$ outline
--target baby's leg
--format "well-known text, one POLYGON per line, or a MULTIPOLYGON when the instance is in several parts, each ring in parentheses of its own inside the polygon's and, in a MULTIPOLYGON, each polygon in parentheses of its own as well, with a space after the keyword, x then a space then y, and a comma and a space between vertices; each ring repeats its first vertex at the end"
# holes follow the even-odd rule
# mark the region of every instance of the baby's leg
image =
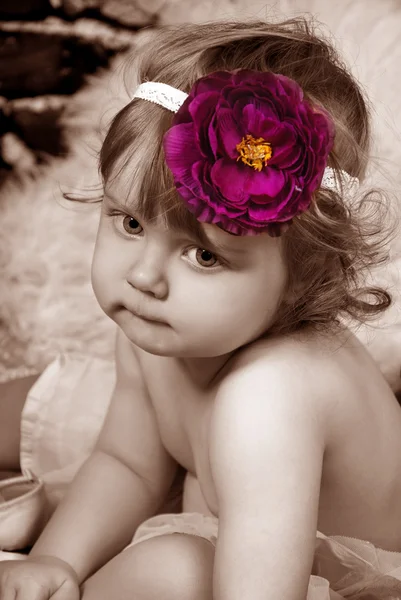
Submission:
POLYGON ((20 434, 21 414, 29 391, 40 375, 32 375, 21 379, 17 379, 4 383, 0 384, 0 471, 20 471, 20 434))
POLYGON ((118 555, 103 567, 82 586, 82 600, 108 600, 112 598, 130 598, 138 600, 213 600, 212 588, 214 553, 214 546, 207 540, 197 536, 175 533, 154 537, 135 544, 118 555))

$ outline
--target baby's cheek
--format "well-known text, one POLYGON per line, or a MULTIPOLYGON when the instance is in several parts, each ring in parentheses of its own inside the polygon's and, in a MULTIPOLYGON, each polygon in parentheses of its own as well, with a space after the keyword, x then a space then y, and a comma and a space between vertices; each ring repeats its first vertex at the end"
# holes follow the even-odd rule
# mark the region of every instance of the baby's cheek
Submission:
POLYGON ((96 250, 95 250, 92 261, 91 268, 91 280, 92 286, 96 294, 96 289, 99 283, 100 283, 99 278, 99 269, 100 265, 98 260, 98 256, 96 250))
POLYGON ((93 290, 96 298, 101 307, 105 310, 108 303, 108 283, 107 270, 98 257, 95 252, 94 258, 92 263, 91 274, 91 281, 93 290))

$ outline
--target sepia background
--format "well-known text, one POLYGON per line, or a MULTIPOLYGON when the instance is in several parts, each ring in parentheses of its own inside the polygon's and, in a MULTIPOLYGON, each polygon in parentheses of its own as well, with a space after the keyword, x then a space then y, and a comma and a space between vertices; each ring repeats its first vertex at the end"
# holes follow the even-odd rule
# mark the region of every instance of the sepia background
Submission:
MULTIPOLYGON (((96 156, 107 124, 119 108, 129 101, 129 95, 121 84, 120 68, 126 54, 134 51, 162 25, 227 18, 257 18, 274 20, 309 13, 320 22, 322 33, 331 37, 371 99, 375 138, 369 184, 379 185, 389 191, 396 213, 401 199, 401 2, 397 0, 282 0, 272 3, 249 0, 19 0, 0 0, 0 379, 7 379, 27 369, 40 371, 60 352, 82 352, 112 360, 115 326, 98 309, 90 284, 90 264, 99 213, 97 205, 71 205, 63 199, 62 193, 94 189, 98 183, 96 156)), ((385 376, 395 391, 401 391, 401 239, 395 239, 391 246, 389 263, 372 274, 373 281, 385 285, 394 296, 394 305, 371 326, 360 327, 357 332, 378 362, 385 376)))

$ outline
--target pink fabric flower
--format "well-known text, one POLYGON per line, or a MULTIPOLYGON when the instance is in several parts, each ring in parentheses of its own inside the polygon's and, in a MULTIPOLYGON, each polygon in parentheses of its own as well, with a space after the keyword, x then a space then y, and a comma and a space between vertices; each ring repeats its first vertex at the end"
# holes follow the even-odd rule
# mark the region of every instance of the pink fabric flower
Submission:
POLYGON ((315 108, 304 99, 302 90, 296 82, 284 76, 271 73, 248 70, 239 70, 235 72, 223 71, 215 72, 197 80, 174 118, 173 124, 164 137, 163 143, 166 162, 172 173, 177 191, 200 222, 214 223, 230 233, 241 235, 254 235, 264 231, 277 236, 281 224, 288 223, 297 215, 308 209, 313 193, 320 185, 334 138, 334 125, 328 113, 322 108, 315 108))

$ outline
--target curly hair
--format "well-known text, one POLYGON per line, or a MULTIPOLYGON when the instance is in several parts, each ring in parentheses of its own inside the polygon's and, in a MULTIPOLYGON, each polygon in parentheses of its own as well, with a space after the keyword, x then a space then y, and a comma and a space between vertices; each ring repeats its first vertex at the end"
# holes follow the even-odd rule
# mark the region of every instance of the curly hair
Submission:
MULTIPOLYGON (((343 170, 362 181, 365 176, 370 153, 370 119, 367 99, 329 40, 316 33, 316 24, 300 17, 273 24, 258 20, 209 22, 162 27, 136 52, 126 71, 126 86, 131 94, 138 83, 146 80, 163 82, 188 93, 197 79, 217 70, 248 69, 278 73, 294 79, 301 87, 305 96, 312 104, 324 107, 332 116, 336 129, 335 143, 329 157, 329 165, 338 171, 343 170)), ((286 291, 293 291, 291 302, 282 301, 269 332, 284 334, 310 326, 327 331, 339 324, 343 315, 364 323, 391 305, 391 295, 381 287, 369 287, 364 283, 363 274, 387 259, 391 227, 385 227, 386 197, 381 191, 372 190, 351 200, 343 191, 318 189, 314 195, 310 209, 295 219, 281 241, 289 275, 286 291)), ((171 126, 174 114, 155 104, 134 98, 113 119, 100 152, 99 170, 104 182, 117 175, 119 170, 127 166, 132 170, 132 182, 142 215, 149 219, 162 215, 170 227, 188 230, 200 240, 204 239, 201 226, 185 207, 175 188, 171 173, 166 166, 161 139, 171 126)))

